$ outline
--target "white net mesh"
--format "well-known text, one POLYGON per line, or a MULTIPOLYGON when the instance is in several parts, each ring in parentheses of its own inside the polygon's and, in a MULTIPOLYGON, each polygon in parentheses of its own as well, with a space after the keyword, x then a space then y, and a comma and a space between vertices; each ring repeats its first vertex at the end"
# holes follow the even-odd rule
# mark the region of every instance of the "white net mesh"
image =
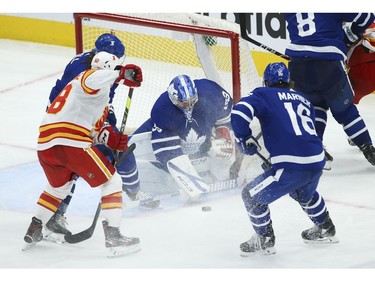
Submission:
MULTIPOLYGON (((186 31, 174 31, 167 26, 163 27, 150 25, 146 26, 114 21, 109 14, 105 20, 88 17, 82 20, 82 34, 83 50, 87 51, 93 49, 95 40, 103 33, 113 32, 124 43, 126 56, 125 64, 133 63, 142 67, 144 80, 141 87, 135 89, 128 118, 126 131, 130 133, 142 124, 149 117, 150 111, 157 97, 166 90, 171 80, 176 76, 182 74, 188 75, 193 79, 199 79, 205 77, 216 81, 230 93, 233 93, 233 72, 239 73, 239 81, 240 93, 245 94, 255 87, 260 85, 260 80, 248 47, 247 42, 240 39, 239 49, 240 59, 240 69, 232 69, 232 46, 229 38, 202 35, 186 31)), ((209 27, 215 29, 228 30, 239 34, 239 25, 230 22, 197 14, 185 14, 181 13, 167 14, 160 13, 148 14, 138 14, 127 14, 126 16, 155 20, 180 25, 209 27)), ((118 127, 122 119, 128 92, 128 88, 124 86, 119 86, 116 91, 116 95, 113 103, 118 121, 118 127)))

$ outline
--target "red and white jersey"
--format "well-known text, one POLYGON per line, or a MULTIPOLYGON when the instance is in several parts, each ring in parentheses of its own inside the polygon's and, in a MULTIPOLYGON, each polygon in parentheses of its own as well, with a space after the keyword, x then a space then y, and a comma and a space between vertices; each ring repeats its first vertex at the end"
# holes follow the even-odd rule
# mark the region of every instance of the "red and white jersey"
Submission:
POLYGON ((66 86, 55 99, 47 111, 39 129, 40 134, 38 140, 37 150, 44 150, 57 145, 85 148, 92 146, 95 137, 106 119, 108 112, 109 92, 111 86, 119 76, 119 72, 111 70, 94 70, 90 69, 81 73, 66 86))

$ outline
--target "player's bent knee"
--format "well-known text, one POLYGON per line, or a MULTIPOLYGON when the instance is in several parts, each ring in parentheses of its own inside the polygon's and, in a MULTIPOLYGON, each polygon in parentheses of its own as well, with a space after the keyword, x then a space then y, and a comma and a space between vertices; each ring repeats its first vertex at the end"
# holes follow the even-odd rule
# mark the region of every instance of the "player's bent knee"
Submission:
POLYGON ((60 187, 53 187, 49 184, 46 185, 45 191, 53 196, 58 198, 60 199, 64 199, 70 193, 73 183, 73 181, 69 181, 64 185, 60 187))
POLYGON ((101 190, 102 196, 104 196, 118 192, 122 192, 122 180, 120 175, 116 172, 111 178, 110 180, 99 186, 98 186, 101 190))

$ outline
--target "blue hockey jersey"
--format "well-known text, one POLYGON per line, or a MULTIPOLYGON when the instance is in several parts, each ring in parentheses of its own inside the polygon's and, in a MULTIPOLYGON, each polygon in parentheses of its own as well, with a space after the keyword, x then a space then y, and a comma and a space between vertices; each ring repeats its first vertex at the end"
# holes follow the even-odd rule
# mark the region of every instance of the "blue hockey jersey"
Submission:
POLYGON ((374 22, 375 17, 373 13, 288 13, 283 14, 286 21, 291 43, 287 48, 285 54, 291 57, 310 57, 316 59, 341 60, 346 60, 347 48, 344 40, 345 36, 342 26, 344 22, 352 22, 351 31, 359 37, 369 25, 374 22))
POLYGON ((252 135, 250 125, 256 116, 259 120, 264 141, 264 145, 270 154, 270 160, 274 169, 285 168, 296 170, 308 170, 321 169, 324 167, 325 161, 322 142, 317 135, 314 126, 315 113, 313 105, 299 93, 289 89, 268 87, 261 87, 253 90, 250 95, 242 98, 234 107, 232 111, 231 118, 232 128, 236 138, 242 138, 246 139, 252 135))
POLYGON ((148 131, 152 131, 151 143, 156 159, 164 165, 171 159, 181 155, 186 154, 194 158, 205 156, 211 145, 211 139, 213 127, 226 125, 230 128, 230 115, 232 107, 232 99, 228 92, 216 83, 207 79, 194 80, 198 95, 198 100, 194 107, 190 121, 186 118, 183 111, 172 103, 167 92, 162 93, 155 103, 151 111, 151 116, 134 134, 140 133, 148 131))

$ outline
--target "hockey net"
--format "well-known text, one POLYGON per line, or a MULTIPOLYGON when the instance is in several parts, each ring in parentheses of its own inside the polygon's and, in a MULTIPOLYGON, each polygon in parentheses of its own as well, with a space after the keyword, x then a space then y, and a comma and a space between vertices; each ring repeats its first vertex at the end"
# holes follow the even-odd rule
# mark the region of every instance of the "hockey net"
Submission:
MULTIPOLYGON (((75 13, 76 41, 76 51, 79 53, 93 49, 95 40, 102 34, 112 32, 124 43, 126 56, 124 64, 134 63, 142 67, 144 80, 141 87, 135 89, 127 122, 126 132, 131 133, 149 118, 151 109, 155 101, 167 88, 171 80, 176 76, 182 74, 188 75, 193 79, 207 78, 215 81, 230 93, 236 103, 242 95, 244 95, 254 88, 260 85, 260 79, 250 52, 247 42, 241 39, 239 25, 228 21, 197 14, 185 14, 181 13, 167 14, 162 13, 140 14, 75 13)), ((113 104, 119 125, 123 116, 128 90, 124 85, 117 88, 113 104)))

